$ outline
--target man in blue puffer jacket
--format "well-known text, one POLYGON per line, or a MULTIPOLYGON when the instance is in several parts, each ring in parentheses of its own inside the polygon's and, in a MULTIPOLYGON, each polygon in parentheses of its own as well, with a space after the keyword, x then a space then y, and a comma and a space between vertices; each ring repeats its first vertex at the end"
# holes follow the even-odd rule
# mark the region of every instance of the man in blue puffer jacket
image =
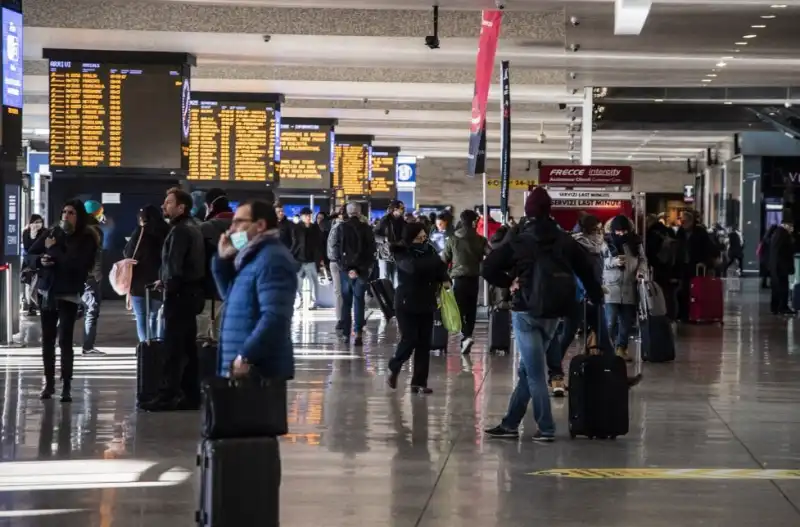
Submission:
POLYGON ((221 236, 217 253, 212 262, 212 272, 224 304, 220 334, 220 375, 242 377, 254 372, 266 378, 292 379, 294 375, 294 364, 291 328, 299 266, 279 237, 278 218, 272 204, 254 199, 237 207, 230 231, 221 236))

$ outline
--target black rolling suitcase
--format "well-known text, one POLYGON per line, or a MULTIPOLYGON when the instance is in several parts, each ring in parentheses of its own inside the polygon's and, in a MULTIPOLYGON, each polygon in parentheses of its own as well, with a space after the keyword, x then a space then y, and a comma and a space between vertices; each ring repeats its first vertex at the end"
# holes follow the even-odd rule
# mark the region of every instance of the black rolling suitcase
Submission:
POLYGON ((198 369, 199 380, 202 384, 202 381, 219 375, 220 367, 219 363, 220 359, 219 355, 218 342, 214 337, 216 320, 215 305, 215 301, 212 297, 211 302, 211 314, 208 335, 197 339, 198 369))
POLYGON ((389 320, 395 316, 394 303, 394 287, 392 281, 388 279, 379 279, 370 283, 370 289, 382 312, 386 320, 389 320))
POLYGON ((489 352, 500 351, 510 351, 511 347, 511 311, 508 309, 494 309, 490 312, 489 321, 489 352))
POLYGON ((274 437, 256 437, 252 438, 205 440, 201 443, 197 461, 200 472, 200 502, 196 517, 197 525, 201 527, 279 527, 279 493, 281 478, 281 464, 278 439, 274 437))
POLYGON ((434 314, 434 322, 431 337, 430 351, 438 351, 447 352, 449 337, 449 333, 443 324, 441 317, 441 312, 437 309, 434 314))
POLYGON ((641 360, 647 362, 669 362, 675 360, 675 341, 671 323, 666 314, 666 307, 662 310, 650 308, 653 303, 647 298, 647 291, 657 285, 642 280, 638 289, 640 290, 638 309, 639 328, 641 337, 640 346, 641 360))
MULTIPOLYGON (((624 359, 615 355, 589 354, 575 355, 570 363, 568 392, 569 420, 570 437, 586 436, 592 439, 612 439, 627 434, 629 429, 629 382, 627 372, 627 365, 624 359)), ((603 323, 600 309, 598 309, 598 325, 603 323)), ((589 331, 585 325, 584 334, 588 339, 589 331)))
POLYGON ((163 340, 154 339, 150 332, 150 296, 152 288, 148 285, 145 290, 145 316, 147 321, 146 328, 146 340, 138 344, 136 349, 137 367, 137 406, 150 401, 157 396, 162 384, 166 348, 163 340))

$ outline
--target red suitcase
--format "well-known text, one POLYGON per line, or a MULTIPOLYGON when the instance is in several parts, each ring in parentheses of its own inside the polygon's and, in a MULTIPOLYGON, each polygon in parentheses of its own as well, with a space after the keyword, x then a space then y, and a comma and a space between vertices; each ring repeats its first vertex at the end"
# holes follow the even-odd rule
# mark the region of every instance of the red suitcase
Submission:
POLYGON ((724 289, 722 280, 713 275, 713 271, 710 275, 703 264, 697 265, 697 276, 692 279, 690 285, 690 294, 689 321, 693 323, 718 323, 722 322, 724 313, 724 289))

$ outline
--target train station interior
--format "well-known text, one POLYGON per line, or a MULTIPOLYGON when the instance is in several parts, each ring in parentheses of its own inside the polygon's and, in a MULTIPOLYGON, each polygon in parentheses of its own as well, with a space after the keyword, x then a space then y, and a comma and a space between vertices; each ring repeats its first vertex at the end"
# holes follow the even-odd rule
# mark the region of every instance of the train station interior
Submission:
MULTIPOLYGON (((552 200, 552 218, 569 232, 585 211, 605 222, 624 214, 642 238, 654 218, 677 232, 687 212, 719 242, 727 259, 732 232, 742 241, 736 265, 721 267, 723 317, 674 325, 674 362, 641 362, 642 334, 634 330, 630 343, 629 431, 611 441, 570 436, 570 397, 550 398, 556 429, 553 443, 534 441, 538 427, 529 409, 516 439, 486 435, 504 417, 519 374, 519 338, 506 350, 492 350, 488 298, 482 283, 471 351, 451 332, 446 350, 431 350, 428 395, 412 392, 407 368, 396 391, 387 386, 391 359, 401 337, 398 322, 368 300, 362 347, 339 339, 332 285, 323 278, 314 307, 298 302, 290 323, 295 369, 287 394, 288 433, 280 437, 280 512, 265 497, 265 517, 278 517, 283 526, 508 527, 531 525, 621 527, 800 525, 800 342, 800 245, 796 239, 788 305, 775 307, 764 240, 777 228, 793 232, 800 219, 800 4, 798 0, 405 0, 2 0, 2 99, 0 173, 5 188, 0 217, 4 240, 0 279, 0 525, 19 527, 173 527, 193 525, 219 527, 203 517, 204 472, 198 465, 203 412, 147 412, 137 408, 139 338, 133 313, 107 279, 138 226, 138 211, 150 204, 160 209, 172 186, 197 195, 223 188, 232 208, 274 194, 290 222, 310 210, 315 218, 357 203, 369 223, 378 222, 399 199, 412 221, 448 210, 471 210, 512 226, 526 215, 534 188, 546 188, 552 200), (72 198, 100 204, 103 277, 97 293, 102 300, 95 343, 87 351, 82 318, 76 323, 72 401, 42 400, 42 323, 34 308, 22 308, 23 231, 37 213, 46 227, 60 223, 63 203, 72 198)), ((233 476, 247 490, 259 464, 243 462, 233 476)), ((584 352, 586 331, 580 330, 563 363, 584 352)))

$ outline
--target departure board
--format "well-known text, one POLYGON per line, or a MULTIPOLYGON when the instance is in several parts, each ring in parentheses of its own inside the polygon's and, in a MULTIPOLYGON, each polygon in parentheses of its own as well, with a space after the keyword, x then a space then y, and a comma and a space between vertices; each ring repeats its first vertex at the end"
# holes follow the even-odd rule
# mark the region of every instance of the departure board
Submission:
POLYGON ((345 136, 339 136, 335 147, 334 170, 334 187, 343 189, 346 197, 367 195, 369 191, 369 181, 372 168, 371 161, 371 137, 359 140, 355 137, 349 138, 345 136))
POLYGON ((189 180, 214 180, 260 182, 273 183, 275 179, 275 165, 276 149, 279 139, 280 114, 276 103, 210 100, 203 98, 191 101, 190 119, 189 180))
POLYGON ((333 125, 286 119, 281 121, 280 130, 280 148, 277 159, 279 163, 280 184, 281 188, 321 190, 331 188, 331 178, 333 159, 333 144, 334 138, 333 125))
POLYGON ((373 147, 372 154, 372 173, 370 181, 370 197, 380 199, 396 199, 397 190, 396 187, 396 164, 398 151, 396 148, 388 151, 384 150, 379 147, 373 147))
POLYGON ((185 157, 189 131, 188 126, 189 83, 181 64, 123 64, 61 60, 51 60, 49 71, 50 169, 84 170, 91 169, 114 169, 174 171, 186 168, 185 157))

